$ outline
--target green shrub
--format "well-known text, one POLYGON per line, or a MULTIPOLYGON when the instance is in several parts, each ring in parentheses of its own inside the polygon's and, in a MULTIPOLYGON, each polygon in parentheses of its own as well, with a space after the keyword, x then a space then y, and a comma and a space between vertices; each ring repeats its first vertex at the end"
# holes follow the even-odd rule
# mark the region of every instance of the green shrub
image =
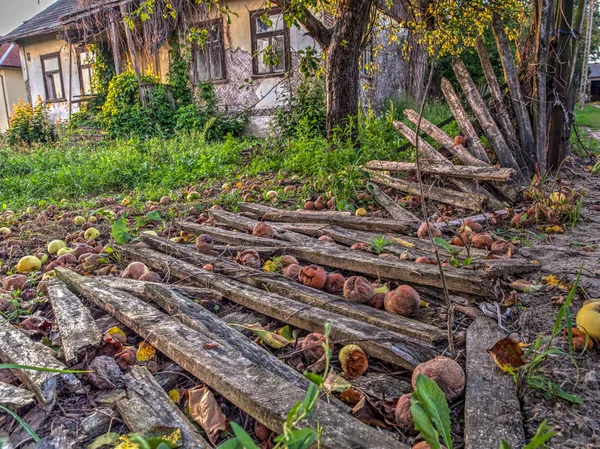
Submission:
POLYGON ((275 115, 275 127, 279 135, 288 138, 298 137, 301 133, 305 135, 308 129, 313 136, 326 136, 326 98, 325 83, 323 77, 315 76, 310 76, 303 79, 297 91, 289 95, 282 107, 278 109, 275 115))
POLYGON ((54 139, 53 129, 48 119, 48 112, 49 108, 42 100, 39 96, 34 107, 29 103, 25 103, 21 100, 15 105, 8 129, 5 134, 8 144, 12 146, 25 145, 30 145, 36 143, 47 143, 54 139))

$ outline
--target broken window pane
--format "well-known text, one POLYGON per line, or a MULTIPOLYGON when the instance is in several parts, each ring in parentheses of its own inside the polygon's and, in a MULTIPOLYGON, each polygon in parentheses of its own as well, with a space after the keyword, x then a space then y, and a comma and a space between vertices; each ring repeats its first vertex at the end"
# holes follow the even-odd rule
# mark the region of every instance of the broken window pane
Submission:
POLYGON ((256 50, 257 52, 257 68, 259 74, 270 73, 270 66, 267 62, 269 57, 270 38, 261 38, 257 40, 256 50))
POLYGON ((285 71, 285 39, 283 35, 273 36, 272 47, 273 59, 272 63, 273 71, 285 71))

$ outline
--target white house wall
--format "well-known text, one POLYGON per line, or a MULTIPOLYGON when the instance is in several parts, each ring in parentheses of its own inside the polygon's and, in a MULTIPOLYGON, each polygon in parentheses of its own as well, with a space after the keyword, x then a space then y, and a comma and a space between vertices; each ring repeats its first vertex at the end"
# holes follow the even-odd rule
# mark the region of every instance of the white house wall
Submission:
POLYGON ((41 56, 56 53, 60 54, 61 73, 65 100, 48 102, 50 120, 54 122, 65 121, 69 119, 69 99, 72 103, 72 113, 79 110, 77 99, 80 95, 80 83, 77 62, 77 55, 75 49, 72 50, 72 56, 70 56, 70 49, 67 42, 56 38, 56 35, 46 35, 35 38, 19 40, 23 76, 28 91, 29 101, 35 103, 38 96, 47 101, 46 97, 41 56))

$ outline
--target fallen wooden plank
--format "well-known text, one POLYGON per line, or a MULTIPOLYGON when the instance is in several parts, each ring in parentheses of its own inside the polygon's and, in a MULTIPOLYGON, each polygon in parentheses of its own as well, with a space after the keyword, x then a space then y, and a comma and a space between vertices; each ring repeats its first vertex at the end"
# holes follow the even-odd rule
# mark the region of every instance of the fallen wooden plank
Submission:
POLYGON ((132 259, 142 261, 158 270, 167 272, 180 279, 193 279, 194 283, 208 285, 222 292, 229 300, 293 326, 313 332, 323 333, 327 322, 333 322, 332 340, 358 343, 367 354, 408 369, 414 368, 420 361, 427 360, 436 352, 433 348, 399 333, 388 331, 364 322, 337 314, 250 286, 217 273, 207 272, 191 264, 148 248, 127 246, 123 246, 118 249, 126 256, 132 259))
POLYGON ((199 266, 209 263, 213 265, 214 272, 230 276, 241 282, 309 305, 352 318, 429 343, 437 343, 445 341, 447 337, 445 332, 437 328, 412 319, 388 313, 363 304, 347 302, 342 298, 301 284, 282 275, 252 269, 224 259, 218 259, 204 254, 200 254, 190 249, 158 237, 142 235, 143 241, 158 251, 199 266))
POLYGON ((500 128, 507 143, 515 155, 520 166, 526 175, 530 174, 519 142, 518 135, 512 121, 508 108, 504 101, 503 95, 486 47, 481 36, 476 37, 476 45, 477 51, 486 80, 492 104, 492 113, 500 128))
POLYGON ((10 408, 14 410, 31 404, 35 401, 35 394, 28 390, 2 382, 0 382, 0 405, 10 408))
MULTIPOLYGON (((415 132, 402 122, 393 122, 396 129, 401 133, 415 146, 418 140, 421 153, 432 163, 449 166, 454 166, 451 162, 437 151, 425 140, 417 136, 415 132)), ((502 203, 491 193, 486 190, 482 185, 473 180, 462 179, 458 178, 449 178, 449 180, 462 191, 469 194, 480 194, 485 197, 489 207, 495 208, 502 207, 502 203)))
MULTIPOLYGON (((508 168, 504 168, 486 167, 430 164, 428 163, 421 166, 421 172, 427 174, 431 174, 450 177, 488 181, 496 181, 503 182, 509 179, 515 170, 508 168)), ((407 162, 381 161, 375 160, 367 163, 366 168, 377 170, 383 170, 393 172, 405 172, 416 171, 416 164, 407 162)))
MULTIPOLYGON (((426 198, 447 204, 471 210, 482 210, 483 204, 487 199, 485 196, 478 194, 466 193, 428 185, 424 187, 424 194, 426 198)), ((419 184, 392 177, 370 169, 365 169, 365 172, 369 173, 371 180, 378 183, 412 195, 420 195, 420 191, 419 184)), ((365 230, 377 231, 379 229, 367 228, 361 228, 365 230)), ((404 232, 399 230, 384 230, 387 232, 404 232)))
POLYGON ((179 320, 184 324, 223 345, 229 346, 241 353, 244 357, 296 386, 307 389, 309 385, 308 380, 298 372, 278 359, 271 353, 246 338, 242 333, 228 325, 203 307, 177 293, 162 286, 146 285, 147 294, 160 308, 179 320))
POLYGON ((66 363, 70 366, 78 362, 81 356, 85 355, 89 351, 99 346, 102 341, 102 336, 88 308, 84 306, 78 298, 72 293, 68 289, 61 281, 53 280, 48 285, 48 294, 60 335, 61 345, 66 363))
POLYGON ((441 88, 445 98, 463 134, 467 141, 468 146, 474 156, 490 165, 490 161, 480 140, 478 135, 470 121, 451 83, 444 77, 441 82, 441 88))
MULTIPOLYGON (((297 403, 304 400, 305 392, 244 358, 237 351, 219 344, 131 295, 105 286, 93 278, 85 278, 65 269, 57 269, 57 276, 72 288, 109 313, 144 338, 157 349, 237 406, 276 432, 281 432, 289 410, 297 403)), ((345 415, 324 401, 318 401, 312 419, 304 421, 301 425, 315 427, 317 422, 323 427, 322 447, 336 449, 341 447, 366 448, 408 448, 396 440, 345 415)), ((120 248, 120 252, 131 255, 154 252, 145 248, 129 246, 120 248)), ((177 261, 161 254, 155 265, 178 267, 177 261)), ((205 276, 202 270, 196 269, 200 282, 205 276)))
POLYGON ((415 232, 418 226, 413 221, 407 222, 400 222, 397 220, 384 219, 371 217, 365 218, 348 215, 333 214, 332 212, 308 211, 286 211, 252 203, 239 203, 240 210, 254 212, 265 221, 282 222, 298 222, 311 223, 334 224, 351 229, 368 230, 383 232, 415 232))
POLYGON ((276 247, 284 248, 295 243, 290 242, 260 237, 241 231, 231 231, 226 229, 209 226, 200 225, 194 222, 176 221, 174 224, 176 228, 186 232, 200 234, 210 235, 214 241, 231 244, 245 246, 263 246, 271 248, 276 247))
POLYGON ((514 448, 524 447, 525 439, 520 404, 516 394, 516 389, 511 376, 504 373, 497 367, 492 358, 487 352, 493 345, 504 337, 504 332, 497 328, 496 324, 487 317, 480 317, 475 320, 467 330, 466 345, 466 377, 467 375, 465 402, 465 449, 476 449, 497 447, 502 438, 514 448))
MULTIPOLYGON (((0 316, 0 356, 3 362, 6 363, 30 366, 62 370, 67 370, 66 366, 48 353, 47 348, 40 343, 35 342, 14 327, 4 317, 0 316)), ((60 376, 72 384, 78 383, 72 374, 63 374, 23 369, 12 369, 13 373, 25 386, 29 390, 33 392, 41 403, 45 405, 53 402, 56 397, 57 382, 60 376)))
MULTIPOLYGON (((210 209, 209 214, 215 221, 216 223, 233 228, 238 230, 245 231, 252 233, 253 229, 260 222, 258 221, 247 217, 243 217, 237 214, 217 209, 210 209)), ((302 234, 294 233, 294 232, 279 228, 278 225, 270 224, 275 234, 274 239, 297 243, 314 242, 314 239, 302 234)))
POLYGON ((217 254, 222 256, 235 257, 240 253, 248 249, 252 249, 256 250, 263 259, 268 259, 272 257, 277 254, 280 249, 276 248, 262 247, 258 247, 260 246, 250 248, 247 246, 226 245, 216 244, 213 247, 213 252, 217 254))
POLYGON ((222 299, 222 295, 214 290, 191 287, 183 285, 177 285, 165 284, 129 279, 105 276, 100 276, 97 278, 109 286, 146 299, 145 295, 147 294, 146 286, 151 285, 159 285, 171 290, 193 300, 209 300, 218 301, 222 299))
POLYGON ((402 221, 414 221, 415 223, 419 223, 422 221, 418 217, 397 204, 397 203, 380 189, 376 184, 369 182, 367 185, 367 189, 371 194, 376 203, 385 209, 390 215, 394 219, 402 221))
POLYGON ((127 397, 120 400, 116 403, 116 407, 126 425, 134 433, 144 433, 158 426, 162 426, 180 429, 183 437, 183 447, 188 448, 211 449, 212 445, 204 439, 198 430, 179 409, 153 377, 146 367, 138 366, 133 366, 130 372, 121 377, 127 389, 127 397))
MULTIPOLYGON (((469 166, 490 167, 490 165, 474 156, 462 145, 455 145, 452 138, 442 130, 427 120, 422 116, 420 127, 423 131, 460 160, 464 164, 469 166)), ((404 115, 415 125, 419 122, 419 114, 413 110, 408 109, 403 111, 404 115)))
POLYGON ((505 167, 514 169, 514 173, 515 179, 522 183, 527 181, 505 139, 496 123, 463 62, 458 57, 454 57, 452 61, 452 66, 457 79, 470 106, 476 118, 485 134, 501 165, 505 167))

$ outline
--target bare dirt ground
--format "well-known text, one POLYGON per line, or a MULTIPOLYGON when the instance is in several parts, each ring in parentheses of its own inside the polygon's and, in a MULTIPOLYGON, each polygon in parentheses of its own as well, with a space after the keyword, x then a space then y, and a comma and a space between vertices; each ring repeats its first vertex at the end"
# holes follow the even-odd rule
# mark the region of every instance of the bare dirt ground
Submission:
MULTIPOLYGON (((566 356, 552 356, 544 366, 545 375, 568 392, 580 396, 584 402, 580 405, 573 405, 561 400, 547 399, 537 390, 528 390, 522 398, 522 413, 527 437, 532 438, 542 420, 547 420, 557 434, 547 445, 552 448, 600 448, 600 355, 597 347, 581 355, 575 354, 572 361, 566 356)), ((600 202, 600 176, 591 176, 580 161, 574 161, 565 167, 569 177, 561 183, 564 189, 581 188, 586 190, 580 221, 573 229, 564 234, 553 235, 547 243, 536 242, 530 247, 521 249, 521 254, 529 258, 539 260, 542 268, 535 278, 539 281, 543 276, 553 275, 568 283, 573 283, 583 263, 578 291, 573 301, 572 312, 573 318, 586 300, 600 297, 600 202)), ((544 291, 529 295, 522 295, 522 304, 525 310, 521 311, 516 322, 518 338, 527 343, 533 343, 540 334, 546 337, 550 335, 560 306, 553 304, 552 298, 560 295, 567 296, 568 292, 557 289, 544 291)), ((567 351, 566 338, 560 337, 556 343, 567 351)))

